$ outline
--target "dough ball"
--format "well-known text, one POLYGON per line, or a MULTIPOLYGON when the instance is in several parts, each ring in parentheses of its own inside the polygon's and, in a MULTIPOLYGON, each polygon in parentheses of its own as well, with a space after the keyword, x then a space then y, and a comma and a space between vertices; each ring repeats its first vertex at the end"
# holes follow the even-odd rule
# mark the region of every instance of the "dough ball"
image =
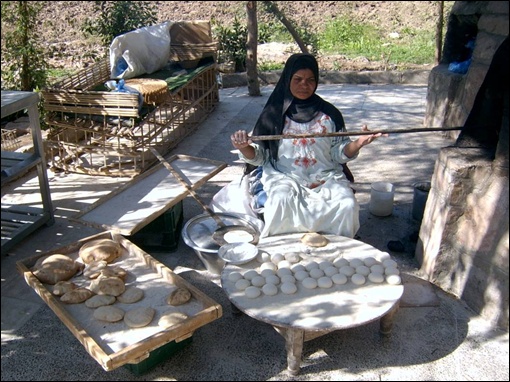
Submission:
POLYGON ((122 320, 124 316, 125 312, 120 308, 113 306, 110 305, 106 306, 101 306, 94 310, 93 317, 97 320, 109 322, 116 322, 122 320))
POLYGON ((335 267, 335 266, 331 266, 324 269, 324 274, 329 277, 333 276, 333 275, 338 273, 338 268, 335 267))
POLYGON ((295 283, 292 283, 288 282, 286 283, 282 283, 280 287, 281 291, 285 294, 292 294, 296 293, 297 289, 297 287, 295 283))
POLYGON ((366 257, 368 258, 363 259, 364 265, 370 268, 371 266, 379 263, 375 258, 371 257, 366 257))
POLYGON ((279 261, 277 265, 278 269, 289 269, 290 272, 290 266, 292 265, 289 261, 285 260, 279 261))
POLYGON ((266 285, 266 278, 262 276, 256 276, 251 280, 251 284, 255 287, 262 287, 265 283, 266 285))
POLYGON ((324 276, 322 277, 320 277, 317 281, 319 287, 322 288, 331 288, 333 284, 332 280, 330 277, 324 276))
POLYGON ((301 259, 299 254, 294 252, 284 253, 285 260, 289 261, 291 264, 298 263, 300 260, 301 259))
POLYGON ((246 279, 243 278, 243 279, 238 280, 235 284, 236 289, 244 291, 245 289, 251 285, 250 281, 246 279))
POLYGON ((397 285, 401 284, 401 279, 399 275, 389 275, 385 277, 387 278, 386 279, 387 283, 393 285, 397 285))
POLYGON ((385 268, 392 267, 397 268, 398 266, 397 262, 391 259, 386 259, 388 260, 384 260, 382 263, 385 268))
POLYGON ((331 280, 332 280, 334 284, 341 285, 346 284, 348 280, 348 279, 346 275, 342 273, 338 273, 331 276, 331 280))
POLYGON ((385 270, 385 275, 399 275, 400 272, 399 271, 396 267, 387 267, 385 270))
POLYGON ((272 276, 276 274, 276 272, 274 270, 270 269, 263 269, 265 270, 261 270, 260 275, 264 277, 272 276))
POLYGON ((262 291, 265 295, 272 296, 276 295, 278 293, 278 289, 276 285, 271 283, 267 283, 262 287, 262 291))
POLYGON ((333 265, 338 268, 340 268, 344 266, 348 266, 349 265, 349 261, 346 259, 342 257, 338 257, 333 261, 333 265))
POLYGON ((325 261, 320 261, 319 264, 319 268, 324 271, 327 268, 333 266, 333 263, 329 261, 323 260, 325 261))
POLYGON ((307 271, 309 271, 313 269, 319 268, 319 264, 315 261, 310 261, 304 265, 307 271))
POLYGON ((100 275, 102 270, 106 267, 108 263, 104 260, 96 260, 98 261, 93 261, 85 266, 83 273, 84 276, 90 279, 92 279, 96 278, 100 275))
POLYGON ((370 269, 372 273, 379 273, 384 274, 385 269, 383 265, 379 264, 376 264, 372 266, 371 265, 370 269))
POLYGON ((137 287, 127 287, 123 293, 117 296, 117 300, 122 303, 126 303, 129 304, 137 302, 143 298, 144 296, 144 291, 141 289, 137 287))
POLYGON ((266 262, 270 262, 271 260, 270 256, 267 252, 259 251, 257 258, 258 262, 262 263, 266 262))
POLYGON ((125 291, 125 284, 123 280, 117 277, 109 277, 101 276, 91 281, 89 289, 96 294, 105 294, 114 296, 118 296, 125 291))
POLYGON ((356 259, 352 259, 349 261, 349 265, 354 268, 357 268, 359 266, 364 265, 364 263, 361 259, 355 258, 356 259))
POLYGON ((60 297, 60 301, 67 304, 76 304, 81 303, 87 300, 93 296, 94 294, 92 291, 86 288, 81 287, 69 291, 60 297))
POLYGON ((124 323, 131 328, 138 328, 146 326, 151 322, 156 312, 154 308, 148 307, 140 307, 127 311, 124 316, 124 323))
POLYGON ((315 289, 318 285, 316 278, 308 277, 303 280, 302 281, 303 286, 308 289, 315 289))
POLYGON ((323 271, 319 268, 313 268, 315 269, 311 269, 309 272, 310 277, 317 279, 324 276, 325 275, 324 271, 323 271))
POLYGON ((60 281, 66 281, 73 277, 77 272, 82 270, 83 265, 75 261, 68 256, 61 254, 54 254, 39 258, 32 268, 32 272, 39 281, 46 284, 54 285, 60 281))
POLYGON ((339 269, 339 273, 345 274, 345 275, 349 277, 355 274, 355 268, 354 268, 351 266, 343 266, 339 269))
POLYGON ((91 262, 95 261, 99 261, 103 260, 110 263, 122 255, 122 246, 118 243, 113 240, 109 239, 101 239, 88 242, 81 246, 79 251, 79 255, 85 264, 93 263, 91 262))
POLYGON ((309 277, 309 273, 306 271, 299 271, 295 273, 294 276, 296 279, 297 280, 301 281, 308 277, 309 277))
POLYGON ((371 271, 370 268, 365 265, 361 265, 357 267, 356 268, 356 273, 360 274, 366 277, 367 276, 369 275, 371 271))
POLYGON ((116 300, 116 296, 104 295, 95 295, 85 301, 85 305, 89 308, 93 308, 94 309, 99 307, 102 306, 112 305, 116 300))
POLYGON ((186 314, 178 311, 170 311, 163 314, 158 321, 158 326, 165 327, 170 327, 180 323, 186 320, 189 317, 186 314))
POLYGON ((297 264, 292 264, 290 268, 293 273, 295 273, 299 271, 306 271, 306 270, 305 266, 299 263, 295 263, 297 264))
POLYGON ((245 294, 246 297, 251 298, 255 298, 259 297, 261 293, 261 289, 257 287, 253 286, 249 286, 244 290, 245 294))
POLYGON ((284 275, 279 279, 281 279, 281 283, 294 283, 296 282, 296 278, 292 275, 284 275))
POLYGON ((265 278, 266 284, 270 284, 277 285, 280 283, 280 278, 278 276, 274 275, 270 275, 265 278))
POLYGON ((271 262, 272 262, 276 265, 280 262, 284 260, 285 260, 285 258, 283 254, 279 253, 276 253, 271 255, 271 262))
POLYGON ((234 283, 243 278, 243 276, 240 272, 234 271, 235 272, 231 272, 228 276, 229 281, 234 282, 234 283))
POLYGON ((362 274, 356 273, 351 276, 351 281, 356 285, 361 285, 365 284, 366 279, 365 278, 362 274))
POLYGON ((70 281, 58 281, 53 287, 52 291, 53 295, 57 296, 61 296, 66 293, 72 290, 77 288, 76 284, 70 281))
POLYGON ((289 269, 291 268, 280 268, 282 269, 278 269, 276 273, 279 277, 282 277, 286 275, 291 275, 294 273, 289 269))
POLYGON ((275 264, 271 262, 265 262, 261 264, 260 269, 262 271, 266 269, 268 269, 272 270, 276 272, 277 268, 276 264, 275 264))
POLYGON ((375 273, 371 272, 368 276, 368 278, 371 282, 376 283, 381 283, 384 281, 384 277, 382 273, 375 273))
POLYGON ((327 238, 322 235, 318 233, 307 233, 301 237, 301 242, 306 245, 308 246, 315 247, 322 247, 326 246, 329 242, 327 238))
POLYGON ((247 271, 244 274, 244 278, 250 281, 255 277, 261 275, 258 272, 252 269, 247 271))

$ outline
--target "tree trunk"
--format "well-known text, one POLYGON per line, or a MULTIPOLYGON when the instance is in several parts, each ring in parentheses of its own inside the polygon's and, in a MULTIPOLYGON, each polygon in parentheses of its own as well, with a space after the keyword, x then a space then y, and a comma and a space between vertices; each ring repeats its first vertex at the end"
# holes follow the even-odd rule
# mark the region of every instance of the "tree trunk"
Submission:
POLYGON ((437 66, 440 62, 442 57, 442 43, 443 19, 444 1, 438 1, 438 13, 436 27, 436 41, 435 58, 435 62, 437 66))
POLYGON ((258 34, 257 12, 256 1, 247 1, 246 7, 247 11, 247 42, 246 47, 247 51, 246 60, 246 69, 248 86, 249 96, 261 96, 257 71, 257 56, 258 34))
POLYGON ((292 24, 279 9, 275 3, 271 1, 264 1, 267 10, 273 14, 276 18, 282 22, 294 39, 300 48, 303 53, 309 53, 307 48, 305 44, 297 32, 292 24))

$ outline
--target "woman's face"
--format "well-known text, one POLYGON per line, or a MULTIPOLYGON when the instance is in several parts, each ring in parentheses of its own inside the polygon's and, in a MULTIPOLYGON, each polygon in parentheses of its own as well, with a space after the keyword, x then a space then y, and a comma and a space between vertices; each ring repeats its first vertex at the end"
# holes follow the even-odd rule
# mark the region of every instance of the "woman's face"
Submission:
POLYGON ((290 89, 291 93, 294 97, 298 99, 303 100, 307 99, 312 96, 316 88, 316 82, 315 77, 312 70, 308 69, 300 69, 294 73, 291 79, 290 84, 290 89))

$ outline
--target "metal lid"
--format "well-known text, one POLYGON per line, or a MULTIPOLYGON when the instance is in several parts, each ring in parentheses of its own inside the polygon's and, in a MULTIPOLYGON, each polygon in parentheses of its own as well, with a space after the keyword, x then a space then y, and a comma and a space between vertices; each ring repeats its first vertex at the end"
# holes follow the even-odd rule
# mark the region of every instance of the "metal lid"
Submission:
MULTIPOLYGON (((213 233, 219 228, 218 225, 210 215, 206 213, 194 217, 187 221, 182 230, 182 236, 185 243, 192 248, 201 252, 216 253, 220 247, 213 239, 213 233)), ((251 216, 232 213, 216 213, 226 225, 242 225, 251 227, 260 233, 262 230, 264 224, 262 220, 255 218, 251 216)))

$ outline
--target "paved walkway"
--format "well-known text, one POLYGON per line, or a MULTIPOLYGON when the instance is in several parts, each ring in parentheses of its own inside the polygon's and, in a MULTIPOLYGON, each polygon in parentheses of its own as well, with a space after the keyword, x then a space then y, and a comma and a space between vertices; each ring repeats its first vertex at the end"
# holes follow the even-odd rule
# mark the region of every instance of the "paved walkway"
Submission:
MULTIPOLYGON (((437 133, 412 134, 395 134, 367 146, 350 167, 356 179, 356 195, 361 206, 361 228, 358 234, 361 240, 385 252, 389 240, 399 240, 404 244, 405 252, 391 253, 404 273, 405 291, 402 306, 396 316, 393 334, 388 340, 379 336, 377 322, 348 330, 338 331, 305 343, 301 373, 294 377, 288 375, 284 340, 272 327, 244 315, 232 316, 229 302, 222 291, 219 277, 207 272, 195 253, 180 240, 177 252, 155 252, 151 254, 221 304, 224 311, 223 317, 197 330, 190 345, 142 376, 137 376, 123 367, 106 373, 42 300, 25 282, 15 268, 15 261, 71 243, 101 231, 68 220, 80 210, 128 180, 48 172, 57 223, 50 227, 43 227, 2 257, 1 275, 2 380, 316 380, 490 380, 509 381, 508 333, 492 328, 461 301, 423 280, 414 257, 414 235, 419 231, 419 223, 412 218, 413 184, 430 180, 439 149, 454 143, 437 133), (390 181, 396 186, 394 210, 390 217, 379 218, 369 214, 370 184, 376 181, 390 181)), ((241 175, 242 166, 229 142, 229 135, 238 128, 251 129, 273 87, 262 87, 262 97, 248 97, 246 88, 221 89, 221 101, 214 113, 190 136, 168 155, 184 154, 225 161, 229 166, 197 191, 206 202, 222 187, 241 175)), ((343 113, 349 130, 357 129, 366 122, 371 129, 421 127, 426 103, 426 85, 319 85, 319 93, 337 105, 343 113)), ((2 190, 2 204, 39 205, 36 174, 30 174, 2 190)), ((184 221, 204 212, 195 200, 188 196, 184 202, 184 221)))

